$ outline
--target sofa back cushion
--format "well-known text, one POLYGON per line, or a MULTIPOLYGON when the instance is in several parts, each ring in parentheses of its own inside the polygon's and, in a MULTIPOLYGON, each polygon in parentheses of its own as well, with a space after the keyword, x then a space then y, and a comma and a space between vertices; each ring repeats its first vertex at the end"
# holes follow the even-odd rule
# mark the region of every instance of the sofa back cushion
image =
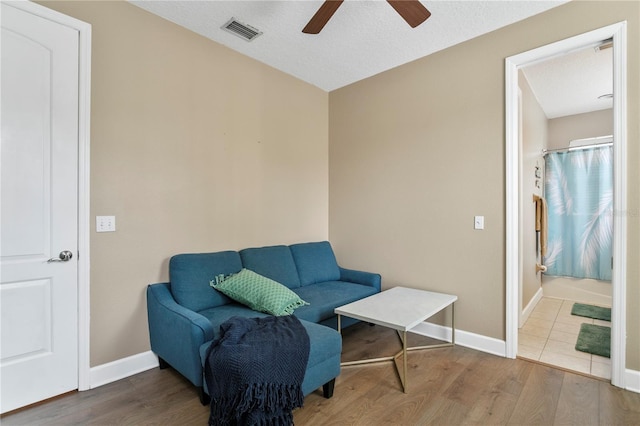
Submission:
POLYGON ((295 263, 289 247, 281 245, 279 246, 273 246, 257 248, 249 248, 240 251, 240 255, 244 268, 248 269, 268 278, 284 285, 289 288, 296 288, 301 286, 295 263))
POLYGON ((332 248, 329 242, 325 241, 323 242, 317 242, 296 244, 290 246, 291 251, 298 273, 301 285, 304 286, 321 282, 340 280, 340 271, 332 248))
POLYGON ((243 268, 239 254, 233 250, 213 253, 187 254, 174 255, 170 260, 169 268, 171 291, 174 297, 179 304, 197 312, 229 303, 230 299, 210 286, 210 281, 219 275, 227 275, 238 272, 243 268))

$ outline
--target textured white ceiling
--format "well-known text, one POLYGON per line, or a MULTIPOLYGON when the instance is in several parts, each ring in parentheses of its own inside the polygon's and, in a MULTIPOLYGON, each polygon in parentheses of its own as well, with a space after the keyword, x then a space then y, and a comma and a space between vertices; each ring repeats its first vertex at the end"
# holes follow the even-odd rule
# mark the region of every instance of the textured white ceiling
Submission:
POLYGON ((540 63, 524 67, 523 71, 538 101, 546 115, 549 119, 612 108, 614 103, 612 98, 599 99, 600 95, 613 94, 613 65, 612 48, 600 50, 591 47, 587 47, 576 52, 550 59, 540 63))
POLYGON ((413 30, 385 0, 346 0, 318 36, 300 32, 321 5, 323 1, 307 0, 273 1, 184 1, 130 0, 131 3, 237 51, 327 91, 331 91, 454 45, 542 12, 566 2, 566 0, 527 0, 421 1, 432 14, 428 20, 413 30), (250 43, 219 28, 232 17, 264 32, 250 43))

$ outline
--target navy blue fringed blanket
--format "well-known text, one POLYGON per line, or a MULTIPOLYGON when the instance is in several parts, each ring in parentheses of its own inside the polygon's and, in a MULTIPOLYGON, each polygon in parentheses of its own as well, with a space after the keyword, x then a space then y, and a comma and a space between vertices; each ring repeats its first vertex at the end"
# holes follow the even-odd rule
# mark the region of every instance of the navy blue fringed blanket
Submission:
POLYGON ((295 316, 271 316, 262 318, 232 317, 220 326, 221 337, 212 343, 205 361, 205 378, 211 399, 209 426, 238 425, 293 425, 292 409, 302 406, 304 398, 301 388, 305 373, 309 354, 309 338, 306 330, 295 316))

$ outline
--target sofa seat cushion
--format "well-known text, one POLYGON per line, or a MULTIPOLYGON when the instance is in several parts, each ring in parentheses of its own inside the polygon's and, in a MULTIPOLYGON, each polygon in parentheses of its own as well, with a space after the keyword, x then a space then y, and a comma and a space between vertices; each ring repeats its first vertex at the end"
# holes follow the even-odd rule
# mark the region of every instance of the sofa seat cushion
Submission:
POLYGON ((213 308, 212 308, 197 312, 207 318, 211 322, 213 329, 213 340, 220 338, 220 325, 225 322, 230 318, 234 316, 239 316, 247 318, 256 318, 269 316, 267 314, 252 310, 246 306, 232 301, 231 303, 213 308))
MULTIPOLYGON (((342 349, 342 339, 340 334, 335 330, 325 326, 309 322, 301 319, 301 324, 305 327, 310 339, 310 346, 309 357, 307 365, 308 369, 336 356, 339 357, 342 349)), ((201 312, 201 314, 210 319, 214 328, 214 340, 221 338, 220 325, 225 322, 232 316, 237 315, 245 317, 263 317, 267 314, 252 311, 240 304, 233 303, 226 305, 201 312)), ((203 366, 207 351, 213 341, 208 341, 199 348, 201 362, 203 366)))
POLYGON ((331 281, 302 287, 295 289, 296 293, 310 305, 304 306, 297 309, 294 314, 299 318, 316 323, 320 322, 334 316, 334 309, 338 307, 377 293, 377 289, 374 287, 339 281, 331 281))
POLYGON ((239 252, 244 268, 248 269, 282 284, 290 288, 295 288, 300 287, 300 281, 294 260, 289 247, 281 245, 282 246, 274 246, 244 249, 239 252))
POLYGON ((301 319, 300 322, 305 328, 310 338, 310 347, 309 358, 307 368, 313 367, 337 355, 340 356, 342 349, 342 339, 340 334, 335 330, 325 326, 309 322, 301 319))

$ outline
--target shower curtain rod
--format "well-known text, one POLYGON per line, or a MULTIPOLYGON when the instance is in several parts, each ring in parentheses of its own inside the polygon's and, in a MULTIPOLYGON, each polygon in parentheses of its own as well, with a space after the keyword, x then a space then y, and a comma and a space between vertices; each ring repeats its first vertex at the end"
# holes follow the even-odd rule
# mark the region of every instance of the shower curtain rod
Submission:
POLYGON ((611 146, 613 145, 613 142, 597 142, 597 143, 581 145, 572 147, 561 148, 557 149, 542 149, 542 155, 544 156, 549 153, 558 152, 566 152, 579 150, 584 149, 591 149, 600 147, 611 146))

